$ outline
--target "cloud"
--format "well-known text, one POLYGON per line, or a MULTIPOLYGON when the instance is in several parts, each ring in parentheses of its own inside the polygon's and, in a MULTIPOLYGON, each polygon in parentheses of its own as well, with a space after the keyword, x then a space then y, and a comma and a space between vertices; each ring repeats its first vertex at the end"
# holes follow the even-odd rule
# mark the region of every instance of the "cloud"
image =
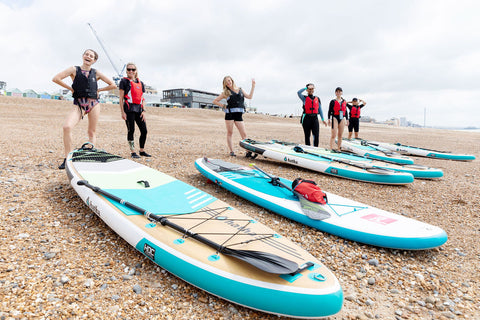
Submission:
POLYGON ((86 48, 94 48, 101 56, 95 67, 108 75, 114 75, 115 71, 87 25, 92 24, 116 66, 120 68, 128 61, 136 62, 143 80, 160 90, 186 87, 220 93, 222 78, 229 73, 246 91, 250 89, 251 78, 256 78, 257 86, 252 104, 263 112, 289 114, 300 111, 300 102, 295 92, 308 81, 316 84, 316 93, 322 100, 325 110, 336 86, 343 86, 346 98, 361 97, 369 102, 363 113, 379 120, 404 115, 409 119, 423 123, 423 108, 435 110, 429 118, 434 126, 448 122, 455 126, 479 125, 480 115, 463 107, 478 97, 480 74, 480 46, 478 42, 480 25, 475 16, 480 6, 476 1, 465 1, 460 5, 451 1, 434 2, 429 0, 392 2, 376 1, 253 1, 133 1, 121 0, 69 2, 57 0, 0 1, 0 17, 3 27, 2 37, 5 44, 0 52, 0 59, 7 62, 0 76, 0 81, 7 81, 9 87, 51 91, 59 89, 50 79, 59 71, 81 62, 81 55, 86 48))

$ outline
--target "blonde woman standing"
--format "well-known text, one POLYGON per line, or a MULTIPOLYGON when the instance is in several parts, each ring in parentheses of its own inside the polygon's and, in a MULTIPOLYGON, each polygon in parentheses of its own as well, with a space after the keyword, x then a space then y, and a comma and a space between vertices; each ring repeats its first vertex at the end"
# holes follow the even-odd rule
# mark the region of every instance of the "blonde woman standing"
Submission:
POLYGON ((234 126, 236 126, 242 139, 246 139, 247 137, 245 126, 243 120, 243 114, 245 111, 245 105, 244 98, 252 99, 255 86, 255 81, 253 78, 250 92, 248 95, 242 88, 237 87, 231 76, 225 76, 223 80, 223 91, 218 97, 214 99, 213 104, 214 104, 222 108, 225 113, 225 121, 227 132, 227 145, 229 149, 229 156, 236 156, 233 150, 233 143, 232 139, 234 126), (227 105, 223 104, 219 101, 227 99, 227 105))
POLYGON ((127 73, 127 77, 122 78, 119 84, 119 100, 121 116, 123 120, 125 120, 127 128, 127 140, 129 145, 132 158, 140 158, 140 156, 151 157, 151 155, 145 152, 144 148, 147 135, 147 131, 144 106, 144 100, 143 95, 145 91, 145 87, 142 81, 139 80, 137 66, 133 63, 129 62, 126 67, 127 73), (135 151, 134 142, 135 122, 140 130, 139 145, 139 156, 135 151))

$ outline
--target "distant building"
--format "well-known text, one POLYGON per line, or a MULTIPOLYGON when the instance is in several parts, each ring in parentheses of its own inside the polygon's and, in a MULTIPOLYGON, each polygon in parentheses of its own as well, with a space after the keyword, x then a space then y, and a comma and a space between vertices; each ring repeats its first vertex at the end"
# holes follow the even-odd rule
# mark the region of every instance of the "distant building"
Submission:
POLYGON ((7 83, 3 81, 0 81, 0 91, 2 91, 6 89, 7 83))
MULTIPOLYGON (((213 104, 213 100, 220 94, 203 91, 192 89, 170 89, 163 91, 163 97, 162 102, 177 103, 188 108, 215 109, 219 109, 219 107, 213 104)), ((227 103, 224 99, 222 103, 227 103)))
POLYGON ((43 92, 39 93, 39 98, 44 99, 50 99, 52 98, 50 94, 46 92, 43 92))
POLYGON ((22 97, 23 95, 22 91, 17 88, 15 88, 9 91, 7 91, 7 96, 18 97, 22 97))
POLYGON ((23 93, 23 97, 33 98, 37 98, 39 97, 37 93, 34 90, 30 89, 29 89, 24 92, 23 93))

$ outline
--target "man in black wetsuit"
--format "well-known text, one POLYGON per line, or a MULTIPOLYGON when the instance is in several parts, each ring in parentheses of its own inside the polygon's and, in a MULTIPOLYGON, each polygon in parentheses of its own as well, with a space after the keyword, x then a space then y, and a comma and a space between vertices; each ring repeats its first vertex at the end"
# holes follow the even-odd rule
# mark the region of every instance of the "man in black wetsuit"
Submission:
POLYGON ((305 88, 301 88, 297 93, 298 96, 303 103, 303 113, 301 117, 301 121, 304 132, 305 138, 305 144, 310 146, 310 135, 313 134, 313 143, 316 148, 319 144, 319 127, 318 114, 320 114, 321 119, 325 126, 328 124, 324 121, 323 113, 321 107, 321 102, 319 97, 313 95, 315 87, 312 83, 308 83, 305 88), (307 95, 302 94, 307 90, 307 95))

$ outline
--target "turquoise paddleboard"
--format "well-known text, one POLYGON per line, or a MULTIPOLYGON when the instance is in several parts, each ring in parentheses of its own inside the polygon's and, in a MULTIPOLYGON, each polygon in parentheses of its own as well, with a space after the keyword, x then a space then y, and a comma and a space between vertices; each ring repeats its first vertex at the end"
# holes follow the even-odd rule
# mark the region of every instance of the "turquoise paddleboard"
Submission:
POLYGON ((247 150, 254 157, 258 155, 271 159, 334 176, 354 180, 380 184, 403 185, 414 182, 414 178, 412 174, 405 172, 400 172, 392 170, 361 165, 351 161, 345 161, 316 154, 312 154, 306 150, 298 150, 296 145, 289 145, 277 143, 274 141, 262 142, 249 139, 240 140, 240 146, 247 150))
POLYGON ((342 152, 333 151, 328 149, 298 144, 287 142, 283 142, 272 140, 273 142, 289 146, 293 146, 293 149, 307 154, 316 156, 319 158, 327 158, 335 160, 365 168, 374 168, 392 170, 395 172, 410 173, 414 178, 427 179, 441 178, 444 175, 441 169, 415 164, 406 164, 392 163, 391 161, 381 160, 376 160, 342 151, 342 152))
POLYGON ((419 156, 424 157, 439 159, 451 160, 462 161, 471 161, 475 160, 475 156, 467 154, 460 154, 447 151, 442 151, 434 150, 412 146, 404 145, 400 143, 389 143, 373 141, 369 140, 365 140, 365 143, 383 148, 400 153, 407 155, 419 156))
POLYGON ((136 162, 85 145, 70 153, 66 162, 66 170, 72 186, 88 207, 123 239, 152 261, 172 274, 209 293, 242 306, 268 313, 297 318, 322 318, 339 312, 343 303, 343 293, 339 282, 332 272, 316 258, 285 237, 222 201, 207 193, 161 172, 136 162))
POLYGON ((360 156, 375 160, 386 161, 403 165, 407 165, 414 164, 413 159, 407 156, 391 150, 370 144, 367 141, 358 139, 343 139, 342 144, 342 150, 350 152, 360 156))
MULTIPOLYGON (((434 248, 443 245, 447 240, 447 234, 441 228, 397 214, 383 210, 330 193, 326 192, 328 201, 326 205, 315 204, 319 213, 317 217, 312 218, 308 211, 313 209, 302 204, 298 197, 286 188, 281 186, 259 169, 234 164, 216 159, 200 158, 195 161, 195 165, 201 174, 220 186, 260 206, 293 220, 325 232, 347 239, 362 243, 388 248, 417 250, 434 248)), ((291 187, 292 181, 281 178, 277 178, 280 183, 291 187)))

